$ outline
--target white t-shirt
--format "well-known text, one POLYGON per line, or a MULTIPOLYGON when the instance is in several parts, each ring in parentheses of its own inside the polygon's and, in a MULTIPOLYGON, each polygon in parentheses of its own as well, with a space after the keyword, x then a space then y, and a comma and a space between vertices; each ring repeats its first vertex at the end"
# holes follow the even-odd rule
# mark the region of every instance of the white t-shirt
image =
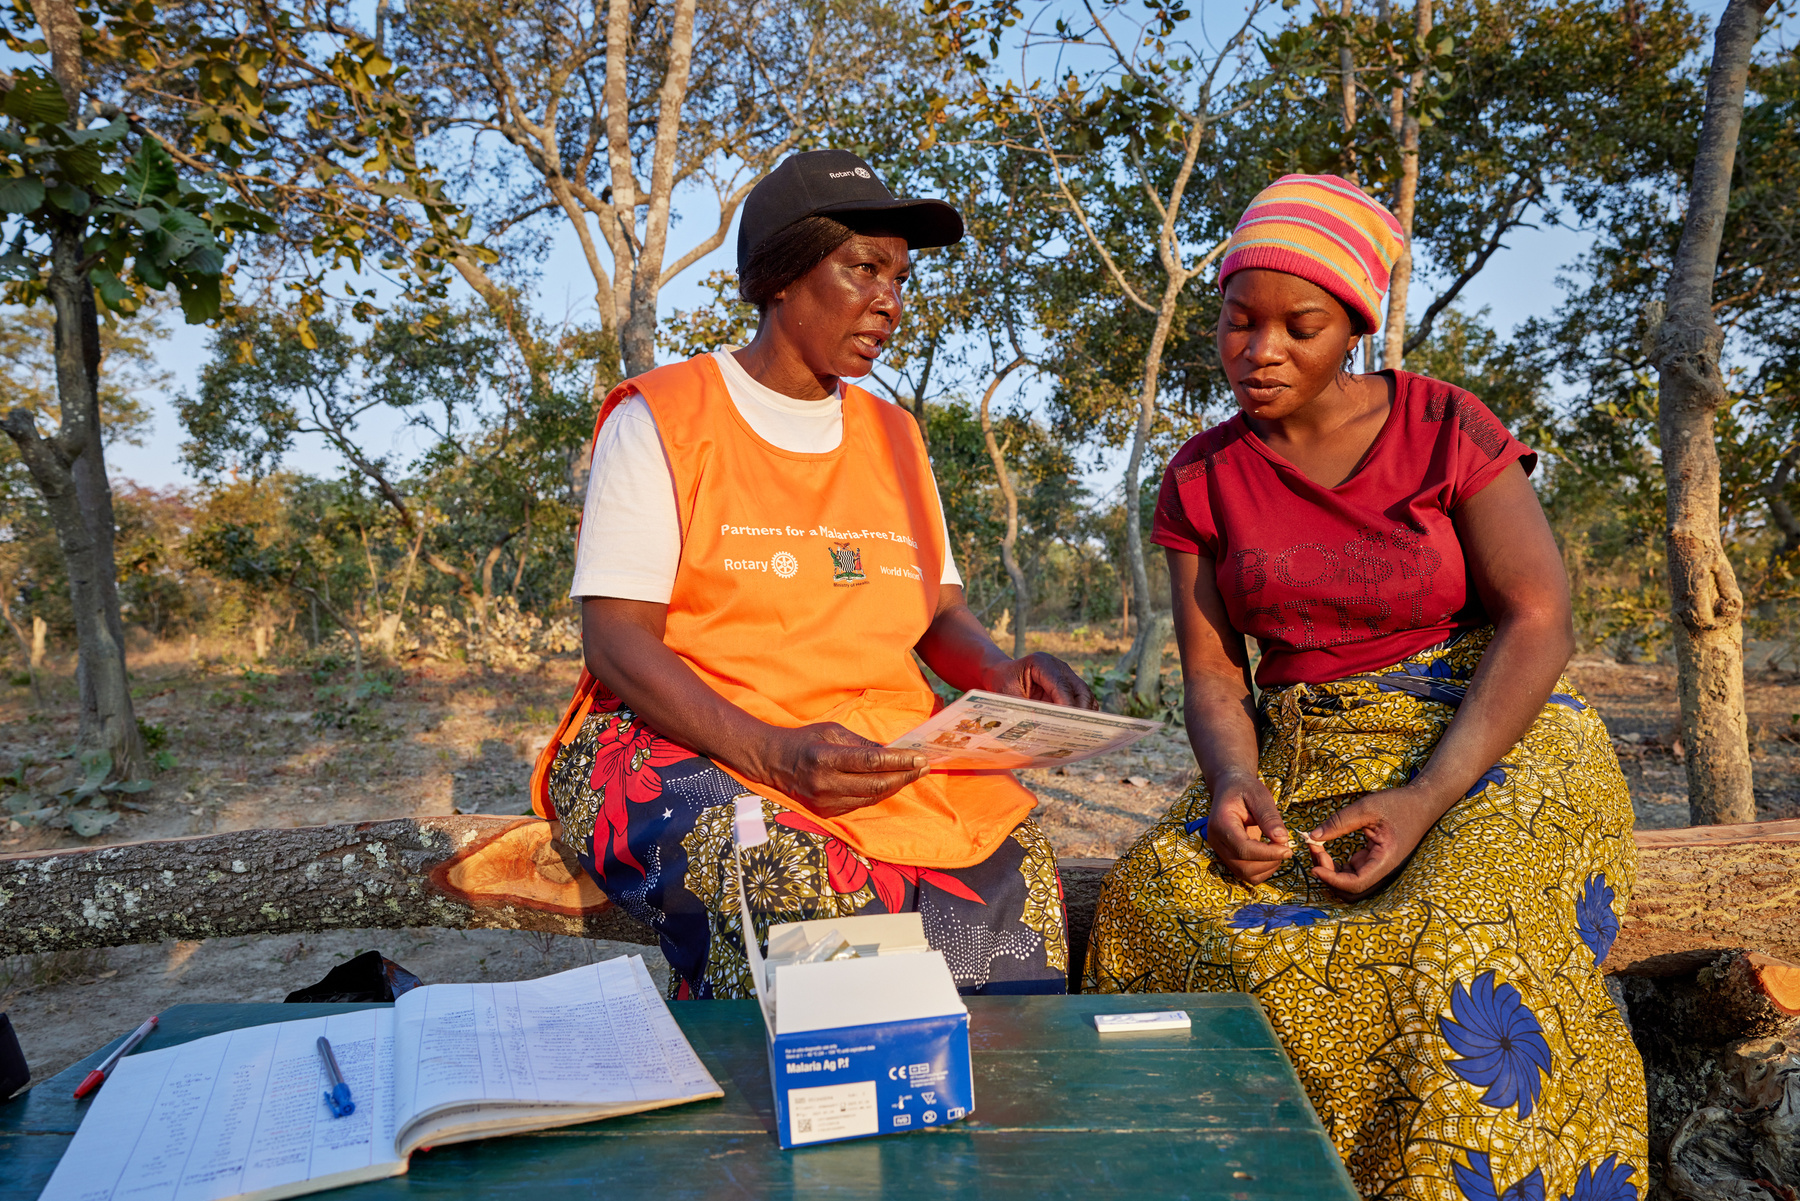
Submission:
MULTIPOLYGON (((642 396, 631 395, 604 424, 593 455, 570 597, 594 596, 662 603, 670 600, 680 557, 681 537, 673 477, 649 406, 642 396)), ((799 400, 779 393, 753 379, 727 349, 713 352, 736 409, 759 438, 794 453, 827 453, 839 447, 843 432, 842 393, 820 401, 799 400)), ((953 560, 946 526, 942 584, 962 584, 953 560)))

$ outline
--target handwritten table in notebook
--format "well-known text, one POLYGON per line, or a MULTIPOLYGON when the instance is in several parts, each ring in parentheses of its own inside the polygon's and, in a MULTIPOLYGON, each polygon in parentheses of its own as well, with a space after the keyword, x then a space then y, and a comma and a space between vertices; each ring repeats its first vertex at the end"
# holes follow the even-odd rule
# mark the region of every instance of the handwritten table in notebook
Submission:
MULTIPOLYGON (((762 1022, 753 1002, 676 1002, 670 1010, 725 1093, 725 1097, 581 1126, 440 1148, 414 1156, 408 1175, 314 1195, 354 1201, 412 1198, 559 1197, 656 1198, 908 1197, 949 1190, 987 1198, 1134 1196, 1220 1198, 1226 1201, 1355 1201, 1356 1195, 1259 1007, 1242 993, 1163 995, 969 998, 977 1109, 970 1119, 937 1130, 785 1151, 776 1146, 762 1022), (1190 1031, 1098 1035, 1092 1014, 1185 1008, 1194 1020, 1190 1031)), ((34 1201, 74 1133, 85 1106, 69 1094, 112 1044, 0 1108, 0 1201, 34 1201)), ((361 1008, 332 1005, 229 1004, 172 1006, 142 1049, 150 1050, 233 1028, 361 1008)))

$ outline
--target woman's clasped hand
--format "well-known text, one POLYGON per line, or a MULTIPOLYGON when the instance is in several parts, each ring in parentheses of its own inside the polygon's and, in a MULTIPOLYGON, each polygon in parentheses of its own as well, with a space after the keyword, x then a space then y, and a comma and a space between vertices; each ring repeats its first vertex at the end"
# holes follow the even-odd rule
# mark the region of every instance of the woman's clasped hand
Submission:
POLYGON ((1213 784, 1213 803, 1205 838, 1219 858, 1237 878, 1250 885, 1261 884, 1276 873, 1293 854, 1295 848, 1270 791, 1255 773, 1227 768, 1213 784))
POLYGON ((1376 891, 1403 867, 1448 805, 1415 784, 1366 794, 1344 806, 1305 837, 1314 860, 1313 875, 1349 900, 1360 900, 1376 891), (1364 843, 1340 866, 1326 848, 1327 843, 1360 830, 1364 843))
POLYGON ((1314 829, 1297 836, 1287 828, 1269 788, 1255 775, 1233 771, 1216 783, 1206 838, 1216 855, 1232 874, 1248 885, 1261 884, 1274 875, 1287 860, 1302 850, 1310 855, 1312 875, 1348 900, 1360 900, 1372 894, 1403 866, 1447 806, 1415 785, 1369 793, 1355 798, 1314 829), (1364 842, 1340 864, 1325 845, 1359 831, 1364 842))

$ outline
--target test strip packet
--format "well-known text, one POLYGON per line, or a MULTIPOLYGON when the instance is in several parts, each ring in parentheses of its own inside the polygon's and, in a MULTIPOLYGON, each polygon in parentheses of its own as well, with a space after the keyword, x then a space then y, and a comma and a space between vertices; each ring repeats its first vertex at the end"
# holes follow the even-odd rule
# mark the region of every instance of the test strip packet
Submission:
POLYGON ((1094 1015, 1095 1025, 1100 1033, 1138 1032, 1191 1029, 1191 1021, 1187 1012, 1178 1010, 1150 1012, 1094 1015))

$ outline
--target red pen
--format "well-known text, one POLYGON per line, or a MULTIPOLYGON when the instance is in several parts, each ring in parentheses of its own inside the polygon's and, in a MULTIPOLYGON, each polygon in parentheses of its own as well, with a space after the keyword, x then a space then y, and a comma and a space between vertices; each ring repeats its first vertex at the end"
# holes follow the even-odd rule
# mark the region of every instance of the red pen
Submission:
POLYGON ((74 1099, 82 1099, 97 1089, 106 1080, 121 1058, 141 1043, 158 1024, 158 1015, 152 1015, 127 1037, 122 1044, 95 1069, 89 1072, 74 1092, 74 1099))

